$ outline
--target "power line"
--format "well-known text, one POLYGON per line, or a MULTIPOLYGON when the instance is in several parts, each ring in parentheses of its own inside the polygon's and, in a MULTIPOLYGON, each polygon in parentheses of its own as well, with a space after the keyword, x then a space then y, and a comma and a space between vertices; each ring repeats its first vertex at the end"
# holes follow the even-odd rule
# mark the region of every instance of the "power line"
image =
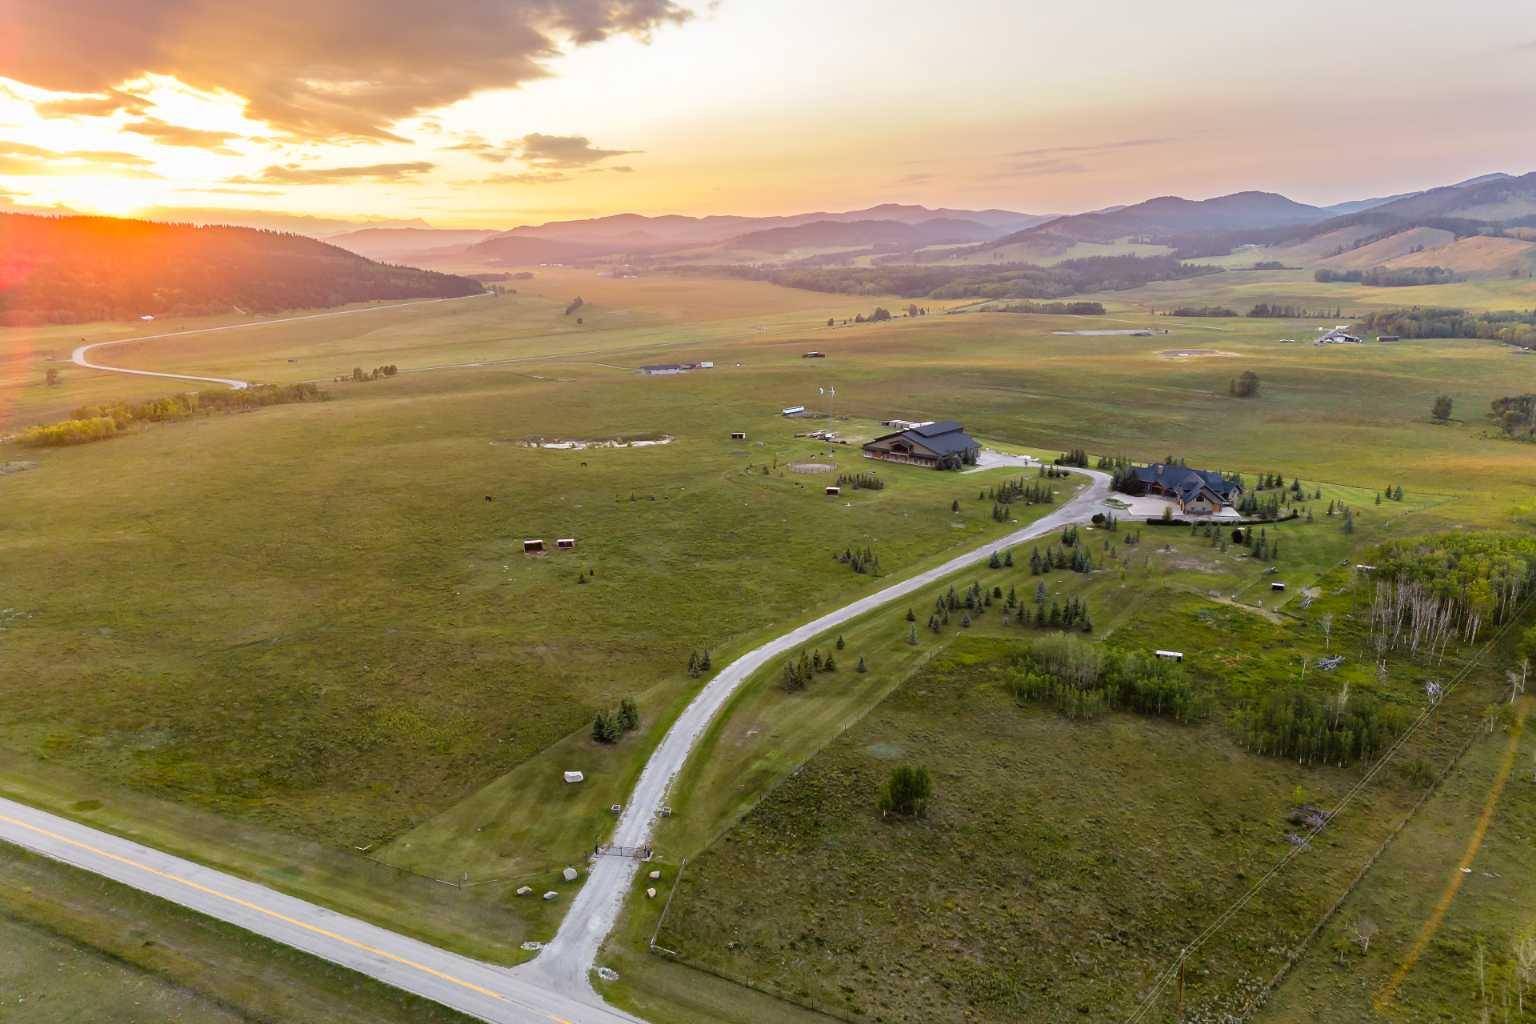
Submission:
MULTIPOLYGON (((1483 656, 1520 620, 1521 614, 1515 614, 1503 626, 1445 687, 1439 698, 1417 717, 1414 721, 1336 804, 1320 823, 1312 827, 1302 842, 1295 845, 1266 872, 1250 889, 1203 929, 1195 938, 1181 949, 1176 959, 1157 976, 1150 991, 1130 1017, 1126 1018, 1126 1024, 1134 1024, 1145 1019, 1168 984, 1177 977, 1187 959, 1246 905, 1278 874, 1302 853, 1318 835, 1342 813, 1385 766, 1397 751, 1440 706, 1481 661, 1483 656)), ((1533 599, 1527 599, 1519 610, 1522 614, 1533 599)))

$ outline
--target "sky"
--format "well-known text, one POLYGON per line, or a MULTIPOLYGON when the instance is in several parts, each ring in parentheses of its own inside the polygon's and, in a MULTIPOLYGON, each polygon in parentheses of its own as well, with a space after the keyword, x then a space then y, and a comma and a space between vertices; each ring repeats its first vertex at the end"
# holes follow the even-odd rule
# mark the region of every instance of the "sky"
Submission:
POLYGON ((1448 183, 1487 172, 1536 170, 1536 26, 1527 0, 1467 0, 1457 6, 1419 0, 1298 0, 1278 6, 1200 0, 1080 0, 1052 5, 980 0, 400 0, 69 0, 0 0, 0 208, 215 220, 252 210, 313 218, 314 225, 376 220, 494 228, 622 212, 761 215, 858 208, 886 201, 1057 214, 1169 194, 1198 198, 1256 188, 1322 204, 1448 183))

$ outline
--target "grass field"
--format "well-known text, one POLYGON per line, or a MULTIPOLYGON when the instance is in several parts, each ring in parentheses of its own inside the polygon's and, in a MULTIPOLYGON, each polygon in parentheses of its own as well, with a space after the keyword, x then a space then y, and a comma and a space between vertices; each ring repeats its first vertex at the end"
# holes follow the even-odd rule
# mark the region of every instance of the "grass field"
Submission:
POLYGON ((6 846, 0 846, 0 971, 0 1016, 10 1024, 161 1024, 234 1024, 247 1021, 412 1022, 419 1024, 465 1024, 466 1018, 341 969, 113 883, 6 846))
MULTIPOLYGON (((513 294, 188 335, 101 351, 124 366, 267 381, 322 380, 333 401, 137 428, 110 442, 57 451, 0 443, 0 462, 30 467, 0 477, 7 518, 0 535, 0 789, 488 959, 517 960, 522 939, 548 936, 562 907, 513 899, 517 883, 550 877, 601 838, 646 752, 699 683, 684 672, 689 652, 709 648, 715 663, 879 585, 830 558, 846 546, 873 545, 887 577, 902 575, 1003 532, 975 492, 987 479, 881 466, 886 490, 821 494, 839 471, 867 469, 856 449, 791 435, 829 425, 857 441, 887 418, 955 417, 995 445, 1186 459, 1244 472, 1279 471, 1325 489, 1315 528, 1296 526, 1281 564, 1297 578, 1287 595, 1268 595, 1251 560, 1220 558, 1188 536, 1150 537, 1114 573, 1060 584, 1088 598, 1101 632, 1147 637, 1159 601, 1215 611, 1205 641, 1238 623, 1292 623, 1299 588, 1371 538, 1421 530, 1502 524, 1536 492, 1536 462, 1525 447, 1490 437, 1482 417, 1490 399, 1517 389, 1518 359, 1498 344, 1457 340, 1352 348, 1278 344, 1324 321, 1182 320, 1147 314, 1177 302, 1529 305, 1528 281, 1382 290, 1313 283, 1297 272, 1233 273, 1109 296, 1102 319, 967 313, 828 329, 824 323, 892 298, 814 294, 749 282, 668 277, 620 279, 555 269, 513 294), (643 728, 613 748, 590 742, 591 715, 628 695, 640 700, 643 728), (527 447, 526 441, 661 437, 668 445, 559 451, 527 447), (639 376, 640 363, 712 359, 717 368, 666 379, 639 376), (576 536, 577 551, 525 559, 522 538, 576 536), (1320 512, 1334 498, 1361 511, 1353 543, 1320 512), (1152 337, 1081 337, 1056 332, 1133 325, 1169 331, 1152 337), (1262 377, 1259 399, 1229 399, 1226 382, 1247 368, 1262 377), (394 379, 355 384, 330 379, 388 363, 402 368, 394 379), (786 421, 782 405, 828 410, 835 385, 837 420, 786 421), (1453 394, 1457 419, 1436 426, 1427 411, 1437 393, 1453 394), (1389 483, 1406 487, 1404 503, 1373 504, 1389 483), (587 772, 582 788, 559 783, 566 767, 587 772)), ((905 645, 904 622, 848 630, 849 649, 871 652, 870 671, 803 702, 757 682, 743 692, 687 775, 661 842, 673 861, 710 846, 803 761, 826 748, 936 655, 933 644, 905 645)), ((92 325, 1 333, 0 432, 65 415, 77 404, 166 394, 177 384, 63 367, 63 386, 46 388, 38 355, 141 331, 140 325, 92 325)), ((634 1000, 669 998, 625 969, 634 1000)), ((1372 686, 1371 672, 1352 661, 1340 677, 1372 686)), ((156 332, 232 321, 156 323, 156 332)), ((645 906, 626 927, 649 935, 645 906)))
MULTIPOLYGON (((1134 1009, 1150 981, 1202 927, 1285 853, 1289 814, 1303 803, 1331 807, 1354 780, 1357 770, 1308 768, 1243 752, 1217 719, 1198 727, 1122 714, 1080 724, 1047 709, 1018 707, 1002 687, 993 660, 1019 642, 987 618, 946 647, 908 662, 922 666, 876 708, 768 794, 742 820, 689 862, 656 940, 686 963, 831 1013, 857 1020, 1057 1020, 1065 1006, 1096 1019, 1122 1019, 1134 1009), (935 809, 925 821, 900 825, 879 819, 873 797, 887 770, 900 763, 924 764, 935 776, 935 809)), ((1186 980, 1186 1021, 1239 1013, 1352 879, 1357 869, 1417 800, 1420 784, 1390 773, 1196 956, 1186 980)), ((1311 628, 1161 589, 1120 618, 1109 643, 1136 649, 1155 641, 1195 652, 1194 671, 1231 698, 1295 674, 1300 653, 1321 645, 1311 628)), ((1441 728, 1416 736, 1400 757, 1444 762, 1497 680, 1496 671, 1474 685, 1441 728)), ((619 993, 641 1010, 649 997, 686 1003, 688 987, 671 966, 619 993)), ((1423 676, 1401 664, 1380 699, 1410 701, 1423 676)), ((644 907, 626 934, 632 944, 657 922, 644 907)), ((635 971, 639 950, 615 944, 613 960, 635 971)), ((864 650, 866 638, 850 636, 849 650, 864 650)), ((1315 686, 1337 687, 1340 678, 1316 678, 1315 686)), ((896 656, 888 634, 879 657, 896 656)))

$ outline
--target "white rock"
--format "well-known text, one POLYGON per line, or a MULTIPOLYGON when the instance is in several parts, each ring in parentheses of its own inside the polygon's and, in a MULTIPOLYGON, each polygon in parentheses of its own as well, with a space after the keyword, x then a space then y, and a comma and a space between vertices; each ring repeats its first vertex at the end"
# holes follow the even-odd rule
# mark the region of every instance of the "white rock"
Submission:
POLYGON ((524 885, 516 889, 516 895, 520 897, 530 895, 533 891, 530 886, 524 885))
POLYGON ((655 899, 658 890, 654 887, 648 887, 646 890, 646 894, 648 898, 655 899))
POLYGON ((544 893, 542 898, 546 901, 551 901, 557 899, 560 894, 556 891, 548 891, 544 893))
POLYGON ((579 783, 584 781, 584 773, 580 771, 564 771, 563 778, 566 783, 579 783))
POLYGON ((659 880, 662 874, 660 870, 652 870, 649 874, 649 880, 659 880))
POLYGON ((609 982, 617 981, 619 977, 618 973, 610 968, 606 967, 598 967, 595 972, 602 981, 609 982))
POLYGON ((579 872, 573 867, 566 866, 562 873, 564 880, 568 882, 576 880, 579 876, 579 872))

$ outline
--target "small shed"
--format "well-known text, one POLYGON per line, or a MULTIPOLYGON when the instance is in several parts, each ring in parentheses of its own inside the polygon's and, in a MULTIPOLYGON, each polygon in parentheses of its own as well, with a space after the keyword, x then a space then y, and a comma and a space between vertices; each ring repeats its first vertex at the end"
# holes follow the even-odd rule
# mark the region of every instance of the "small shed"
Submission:
POLYGON ((825 486, 825 494, 828 496, 839 496, 841 492, 840 486, 833 485, 825 486))
POLYGON ((542 539, 525 539, 523 542, 523 550, 525 554, 533 554, 542 553, 546 550, 542 539))
POLYGON ((1274 591, 1281 592, 1286 590, 1286 584, 1283 582, 1277 581, 1271 583, 1271 590, 1274 591))
POLYGON ((1182 652, 1167 650, 1155 650, 1155 656, 1160 659, 1178 662, 1182 662, 1184 656, 1182 652))
POLYGON ((745 432, 741 431, 734 431, 730 433, 730 438, 733 440, 746 440, 747 436, 745 432))
POLYGON ((575 538, 559 538, 556 540, 557 550, 573 550, 577 544, 575 538))

